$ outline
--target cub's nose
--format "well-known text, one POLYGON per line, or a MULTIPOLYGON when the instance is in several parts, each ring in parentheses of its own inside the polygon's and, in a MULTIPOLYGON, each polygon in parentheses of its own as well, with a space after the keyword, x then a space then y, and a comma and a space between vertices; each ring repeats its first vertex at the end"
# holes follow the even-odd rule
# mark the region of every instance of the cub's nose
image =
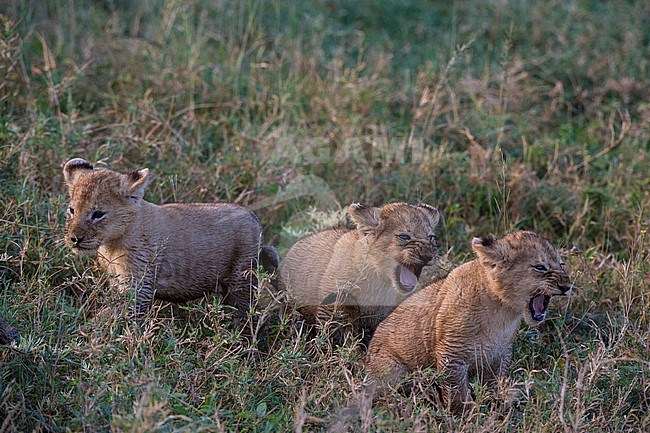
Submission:
POLYGON ((434 257, 433 255, 424 255, 420 254, 419 257, 420 261, 423 263, 428 264, 432 264, 434 257))
POLYGON ((434 242, 433 244, 430 244, 425 247, 420 249, 419 251, 419 255, 421 260, 426 263, 430 263, 434 260, 437 255, 438 251, 437 246, 434 242))
POLYGON ((563 295, 568 293, 573 290, 576 286, 570 283, 566 284, 562 284, 558 285, 559 290, 561 291, 563 295))
POLYGON ((77 245, 83 241, 84 237, 82 236, 71 235, 70 238, 70 240, 73 245, 77 245))

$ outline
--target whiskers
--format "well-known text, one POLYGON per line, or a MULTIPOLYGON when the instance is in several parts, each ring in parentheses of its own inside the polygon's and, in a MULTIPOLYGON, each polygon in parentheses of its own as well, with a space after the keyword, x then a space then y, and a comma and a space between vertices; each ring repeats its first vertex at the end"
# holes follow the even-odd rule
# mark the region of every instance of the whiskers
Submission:
POLYGON ((60 237, 54 239, 54 245, 58 248, 68 248, 68 246, 65 240, 65 238, 60 238, 60 237))

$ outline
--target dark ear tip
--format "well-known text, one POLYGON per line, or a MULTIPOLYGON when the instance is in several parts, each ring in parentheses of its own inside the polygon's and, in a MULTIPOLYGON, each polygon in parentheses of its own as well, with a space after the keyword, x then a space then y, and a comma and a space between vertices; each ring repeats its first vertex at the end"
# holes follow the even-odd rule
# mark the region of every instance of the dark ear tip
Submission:
POLYGON ((64 170, 68 171, 76 169, 80 169, 93 170, 94 166, 87 161, 81 158, 75 158, 70 160, 65 164, 64 169, 64 170))
POLYGON ((359 203, 353 203, 349 205, 347 214, 351 216, 356 216, 361 214, 372 206, 367 205, 359 203))
POLYGON ((429 217, 437 221, 441 218, 441 214, 439 210, 435 207, 425 203, 419 203, 417 206, 427 213, 429 217))
POLYGON ((492 246, 496 242, 496 238, 493 236, 485 236, 481 238, 481 240, 482 244, 486 247, 488 247, 492 246))
POLYGON ((144 169, 136 170, 127 173, 127 176, 130 181, 134 183, 144 178, 148 175, 149 171, 149 169, 145 168, 144 169))
POLYGON ((488 248, 492 246, 496 243, 496 239, 493 235, 488 235, 486 236, 477 237, 473 238, 472 243, 473 246, 480 246, 488 248))
POLYGON ((439 210, 435 207, 425 203, 422 202, 418 204, 418 206, 434 212, 439 212, 439 210))
POLYGON ((129 172, 127 175, 130 181, 134 182, 138 181, 141 177, 141 175, 139 171, 137 170, 136 170, 129 172))

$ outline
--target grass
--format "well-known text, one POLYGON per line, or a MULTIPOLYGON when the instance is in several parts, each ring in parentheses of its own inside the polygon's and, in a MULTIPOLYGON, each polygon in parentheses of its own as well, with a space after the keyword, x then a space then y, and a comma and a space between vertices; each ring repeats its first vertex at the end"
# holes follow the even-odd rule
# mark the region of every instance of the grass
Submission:
POLYGON ((268 237, 284 253, 301 234, 341 222, 344 209, 351 202, 425 201, 442 209, 441 252, 450 265, 469 260, 471 236, 520 228, 538 231, 569 253, 568 268, 582 289, 566 300, 553 300, 551 316, 537 331, 522 327, 515 346, 515 361, 506 384, 519 393, 511 406, 477 388, 480 412, 457 419, 437 407, 431 388, 436 372, 414 373, 415 393, 380 396, 372 409, 346 421, 350 431, 645 431, 650 429, 650 291, 647 283, 650 272, 650 135, 649 10, 644 1, 484 1, 428 2, 390 0, 373 4, 343 0, 320 2, 241 1, 25 1, 6 1, 0 26, 0 316, 21 332, 21 342, 0 349, 0 431, 324 431, 333 416, 357 394, 365 377, 362 352, 353 346, 332 348, 322 336, 309 335, 291 310, 274 320, 261 350, 229 325, 231 313, 215 299, 173 309, 164 304, 148 328, 138 333, 121 313, 130 295, 116 292, 92 260, 76 259, 62 242, 66 193, 61 171, 64 161, 76 155, 120 171, 150 167, 156 176, 146 195, 150 201, 233 201, 256 209, 268 237))

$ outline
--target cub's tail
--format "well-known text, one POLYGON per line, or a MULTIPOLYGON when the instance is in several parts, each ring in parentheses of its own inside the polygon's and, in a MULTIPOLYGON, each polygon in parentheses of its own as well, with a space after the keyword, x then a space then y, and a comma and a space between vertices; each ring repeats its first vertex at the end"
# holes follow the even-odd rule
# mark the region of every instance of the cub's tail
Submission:
POLYGON ((270 273, 277 272, 280 262, 280 256, 276 248, 270 245, 262 245, 259 254, 259 259, 260 263, 266 272, 270 273))

